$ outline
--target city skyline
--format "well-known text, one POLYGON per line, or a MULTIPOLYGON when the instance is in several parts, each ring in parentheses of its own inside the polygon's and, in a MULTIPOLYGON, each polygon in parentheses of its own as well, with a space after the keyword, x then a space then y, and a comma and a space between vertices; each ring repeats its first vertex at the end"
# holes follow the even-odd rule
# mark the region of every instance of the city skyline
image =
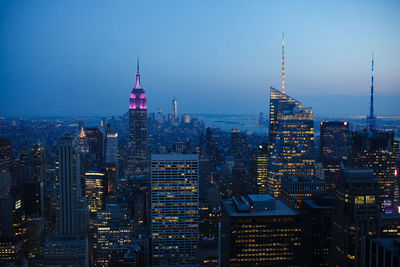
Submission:
POLYGON ((371 53, 375 52, 375 110, 377 115, 399 115, 396 107, 400 97, 398 85, 400 81, 396 74, 400 69, 400 54, 397 48, 400 36, 396 29, 400 21, 396 16, 400 5, 394 2, 379 4, 368 2, 363 4, 338 2, 334 4, 301 5, 291 2, 287 5, 258 2, 243 5, 238 2, 212 4, 208 2, 202 4, 177 2, 169 4, 159 2, 155 4, 123 3, 110 6, 105 3, 80 5, 78 12, 73 12, 76 5, 37 2, 34 6, 26 2, 8 4, 2 3, 0 24, 1 28, 0 36, 2 40, 0 58, 4 64, 0 67, 1 105, 0 111, 3 116, 22 116, 121 115, 129 108, 126 98, 135 82, 135 57, 140 55, 143 77, 142 82, 147 89, 149 112, 156 112, 158 108, 168 113, 171 100, 175 95, 181 112, 219 114, 257 114, 266 111, 264 104, 268 99, 269 86, 280 88, 281 80, 281 35, 285 31, 285 72, 286 92, 297 99, 302 99, 305 106, 313 106, 316 116, 367 115, 369 106, 370 72, 371 53), (207 111, 201 105, 207 101, 207 111), (247 97, 242 99, 244 89, 247 97), (278 20, 281 24, 269 23, 278 20))

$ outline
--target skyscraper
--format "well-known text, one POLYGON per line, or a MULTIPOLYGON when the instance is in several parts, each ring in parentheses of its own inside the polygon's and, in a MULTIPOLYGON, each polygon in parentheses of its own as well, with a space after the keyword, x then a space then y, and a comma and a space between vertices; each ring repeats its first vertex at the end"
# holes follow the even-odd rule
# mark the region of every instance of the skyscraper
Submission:
POLYGON ((252 152, 250 156, 250 170, 249 175, 250 177, 251 189, 254 194, 267 194, 267 177, 268 155, 268 145, 264 143, 265 144, 259 144, 258 149, 252 152))
POLYGON ((172 101, 172 112, 173 120, 176 121, 178 120, 178 113, 177 106, 177 102, 175 98, 175 96, 172 101))
POLYGON ((104 136, 102 132, 97 128, 86 128, 86 139, 90 153, 94 154, 96 159, 96 168, 100 168, 103 162, 104 150, 104 136))
POLYGON ((138 58, 137 65, 136 84, 132 90, 130 98, 129 111, 129 147, 127 171, 128 175, 149 175, 149 157, 147 145, 147 102, 145 92, 140 83, 139 62, 138 58))
POLYGON ((78 150, 76 145, 76 141, 68 136, 60 139, 58 150, 58 166, 57 185, 58 189, 57 222, 57 232, 60 234, 77 234, 86 233, 85 225, 86 221, 85 214, 85 207, 87 210, 87 205, 84 205, 84 201, 81 197, 80 178, 80 159, 78 150), (83 225, 81 224, 83 220, 83 225))
POLYGON ((280 195, 282 176, 314 175, 315 169, 315 164, 313 152, 314 140, 313 115, 311 108, 303 108, 300 102, 277 90, 271 87, 270 90, 270 114, 269 137, 269 156, 267 185, 269 193, 276 197, 280 195))
POLYGON ((378 185, 371 169, 342 169, 340 178, 337 185, 336 192, 336 203, 333 218, 333 243, 332 247, 336 266, 364 266, 362 261, 367 253, 364 248, 366 238, 375 235, 378 225, 378 218, 377 191, 378 185))
POLYGON ((31 158, 32 156, 31 164, 31 168, 32 180, 36 182, 46 182, 46 178, 47 172, 46 168, 45 155, 44 146, 39 140, 33 144, 31 151, 31 158))
POLYGON ((118 132, 115 131, 110 128, 112 127, 108 127, 107 134, 106 156, 105 162, 108 163, 112 163, 116 165, 117 165, 118 161, 118 132))
POLYGON ((240 161, 241 159, 244 155, 245 145, 245 141, 243 133, 240 130, 236 129, 231 129, 231 153, 235 158, 236 161, 240 161))
POLYGON ((340 166, 341 162, 346 160, 348 156, 349 152, 350 139, 349 122, 329 121, 325 121, 320 123, 320 155, 323 168, 324 172, 324 179, 326 180, 327 192, 334 192, 336 186, 336 182, 339 174, 340 166))
POLYGON ((198 240, 199 208, 199 197, 198 193, 199 181, 199 159, 197 154, 153 154, 151 164, 152 168, 151 177, 151 209, 152 253, 153 265, 157 265, 164 261, 168 264, 194 264, 198 240))

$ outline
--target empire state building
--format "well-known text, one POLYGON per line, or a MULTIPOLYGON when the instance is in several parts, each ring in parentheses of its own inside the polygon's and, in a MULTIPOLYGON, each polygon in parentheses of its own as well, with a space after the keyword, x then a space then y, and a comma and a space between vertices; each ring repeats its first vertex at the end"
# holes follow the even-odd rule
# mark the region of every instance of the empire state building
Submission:
POLYGON ((134 87, 131 92, 129 107, 129 148, 127 172, 128 176, 135 175, 149 175, 149 157, 147 145, 147 101, 145 93, 140 83, 139 60, 137 62, 137 67, 136 82, 134 87))

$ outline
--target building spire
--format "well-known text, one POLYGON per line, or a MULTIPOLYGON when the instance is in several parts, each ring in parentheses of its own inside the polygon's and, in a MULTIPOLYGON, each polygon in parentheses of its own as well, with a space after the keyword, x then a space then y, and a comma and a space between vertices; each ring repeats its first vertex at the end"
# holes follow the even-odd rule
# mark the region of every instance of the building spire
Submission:
POLYGON ((370 102, 370 106, 369 123, 369 130, 375 130, 375 123, 374 106, 373 100, 374 94, 373 82, 374 76, 374 55, 372 52, 372 61, 371 78, 371 89, 370 102))
POLYGON ((284 32, 282 35, 282 93, 285 94, 285 78, 284 61, 284 32))
POLYGON ((135 89, 141 89, 140 80, 139 64, 139 56, 137 56, 137 67, 136 82, 135 89))

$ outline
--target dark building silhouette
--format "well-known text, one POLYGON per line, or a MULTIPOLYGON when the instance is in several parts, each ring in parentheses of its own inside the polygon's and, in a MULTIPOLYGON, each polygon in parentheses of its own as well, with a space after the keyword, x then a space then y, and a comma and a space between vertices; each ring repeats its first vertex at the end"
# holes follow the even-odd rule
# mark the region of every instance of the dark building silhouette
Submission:
POLYGON ((332 220, 333 210, 335 206, 335 197, 333 196, 319 194, 312 197, 312 199, 303 200, 301 204, 302 223, 304 256, 307 266, 329 266, 331 252, 332 232, 332 220))
POLYGON ((335 192, 336 182, 338 178, 340 169, 340 164, 347 159, 349 153, 350 145, 350 137, 349 124, 348 122, 330 121, 325 121, 320 123, 320 155, 324 173, 324 178, 326 182, 328 192, 333 193, 335 192))
POLYGON ((86 141, 88 146, 88 150, 90 154, 94 155, 94 165, 90 164, 86 167, 92 169, 96 169, 100 168, 103 162, 104 156, 104 136, 102 132, 97 128, 86 128, 85 135, 86 133, 86 141))
POLYGON ((368 238, 374 236, 377 232, 379 220, 378 197, 378 182, 371 169, 341 169, 341 174, 337 184, 336 195, 336 201, 333 224, 333 231, 332 235, 333 239, 333 258, 336 264, 343 267, 350 266, 363 266, 366 254, 365 247, 365 243, 368 238))

